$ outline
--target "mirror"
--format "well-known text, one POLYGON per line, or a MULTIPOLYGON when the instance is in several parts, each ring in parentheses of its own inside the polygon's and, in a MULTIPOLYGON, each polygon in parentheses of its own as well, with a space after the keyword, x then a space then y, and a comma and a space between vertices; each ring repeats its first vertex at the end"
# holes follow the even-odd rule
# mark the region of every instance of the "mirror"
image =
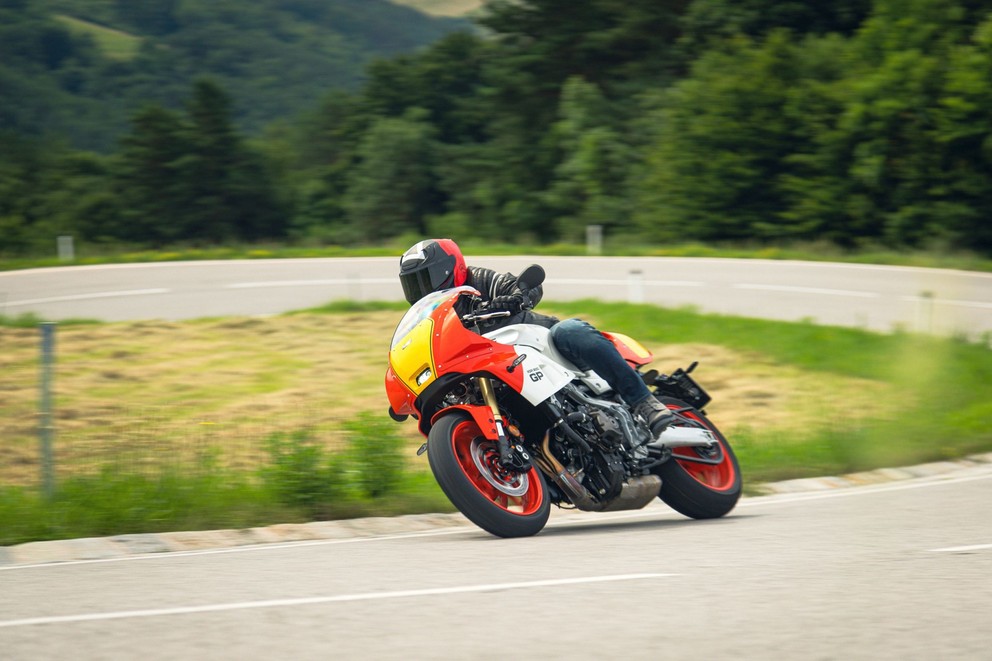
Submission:
POLYGON ((523 291, 529 290, 542 284, 545 278, 545 270, 539 264, 532 264, 524 269, 517 278, 519 288, 523 291))

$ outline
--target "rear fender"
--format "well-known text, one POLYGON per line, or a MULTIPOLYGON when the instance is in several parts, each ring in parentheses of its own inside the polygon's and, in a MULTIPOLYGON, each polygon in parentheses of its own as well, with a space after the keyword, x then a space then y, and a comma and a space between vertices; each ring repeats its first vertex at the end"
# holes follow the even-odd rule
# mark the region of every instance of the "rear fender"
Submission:
POLYGON ((619 333, 601 332, 605 337, 611 341, 625 360, 634 367, 640 367, 649 363, 653 360, 653 354, 639 342, 626 335, 619 333))
POLYGON ((488 406, 470 405, 454 405, 443 409, 435 414, 430 421, 432 427, 438 419, 454 410, 462 410, 467 412, 473 419, 476 423, 486 439, 494 441, 498 440, 498 431, 491 411, 488 406))

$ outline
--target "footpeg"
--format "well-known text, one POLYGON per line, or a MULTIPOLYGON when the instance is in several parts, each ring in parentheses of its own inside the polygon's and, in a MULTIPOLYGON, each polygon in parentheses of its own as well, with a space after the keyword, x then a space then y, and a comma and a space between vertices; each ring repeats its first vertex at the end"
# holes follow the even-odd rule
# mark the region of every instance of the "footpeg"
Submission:
POLYGON ((676 426, 669 426, 657 438, 648 444, 654 447, 708 447, 717 443, 717 439, 710 430, 701 428, 676 426))

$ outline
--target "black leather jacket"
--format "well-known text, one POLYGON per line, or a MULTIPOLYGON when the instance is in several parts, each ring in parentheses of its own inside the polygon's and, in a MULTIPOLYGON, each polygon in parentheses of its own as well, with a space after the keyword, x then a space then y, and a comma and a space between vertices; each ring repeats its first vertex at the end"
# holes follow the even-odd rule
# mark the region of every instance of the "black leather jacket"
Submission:
MULTIPOLYGON (((513 295, 520 292, 515 275, 510 273, 499 273, 492 269, 480 267, 469 266, 465 285, 471 286, 480 291, 484 301, 490 301, 499 296, 513 295)), ((483 331, 488 332, 508 325, 524 323, 535 324, 549 328, 560 321, 555 317, 536 313, 531 310, 524 310, 509 317, 494 319, 485 324, 483 331)), ((543 297, 543 289, 540 285, 529 290, 528 295, 535 307, 543 297)))

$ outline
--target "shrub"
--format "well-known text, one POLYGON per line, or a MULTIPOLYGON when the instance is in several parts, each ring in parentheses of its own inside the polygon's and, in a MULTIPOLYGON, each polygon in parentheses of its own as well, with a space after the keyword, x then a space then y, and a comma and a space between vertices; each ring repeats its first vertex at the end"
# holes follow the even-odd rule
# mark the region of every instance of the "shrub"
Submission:
POLYGON ((291 433, 277 433, 267 437, 266 448, 270 460, 269 464, 261 469, 262 480, 279 502, 285 505, 302 508, 312 515, 323 502, 331 501, 344 490, 342 473, 339 469, 340 463, 325 455, 325 451, 313 438, 309 430, 298 430, 291 433))
POLYGON ((365 412, 344 425, 349 438, 348 454, 357 486, 363 496, 370 498, 379 498, 394 493, 402 482, 406 458, 402 455, 403 439, 395 433, 395 424, 378 416, 365 412))

